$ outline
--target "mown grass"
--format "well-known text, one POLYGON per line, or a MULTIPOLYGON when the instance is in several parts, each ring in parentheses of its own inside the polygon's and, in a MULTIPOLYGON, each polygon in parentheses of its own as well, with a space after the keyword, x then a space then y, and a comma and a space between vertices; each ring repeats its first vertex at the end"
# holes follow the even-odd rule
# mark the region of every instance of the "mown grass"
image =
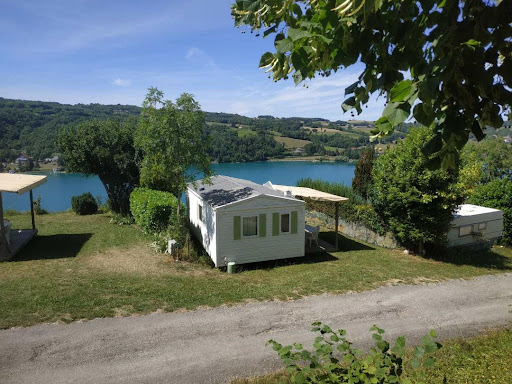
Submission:
POLYGON ((286 148, 302 148, 311 143, 311 141, 291 138, 280 136, 274 136, 274 138, 277 142, 282 143, 284 144, 286 148))
MULTIPOLYGON (((446 384, 503 384, 512 382, 512 329, 506 329, 491 332, 469 339, 459 339, 443 342, 443 347, 434 354, 437 361, 434 367, 421 369, 415 372, 410 372, 409 376, 413 381, 420 380, 425 384, 441 384, 446 377, 446 384)), ((274 373, 257 377, 234 379, 230 384, 267 384, 288 383, 290 379, 289 375, 284 369, 274 373)), ((408 360, 412 355, 412 350, 408 350, 408 360)))
MULTIPOLYGON (((137 313, 148 313, 158 310, 169 311, 243 302, 249 300, 283 300, 327 292, 361 291, 396 282, 410 283, 457 278, 469 278, 480 275, 512 271, 512 250, 501 248, 454 263, 429 260, 367 245, 344 238, 341 242, 341 251, 332 255, 319 253, 300 258, 246 265, 240 273, 232 275, 205 265, 171 262, 168 255, 155 253, 147 244, 151 241, 134 226, 120 226, 109 223, 110 215, 77 216, 72 213, 56 213, 36 217, 39 234, 13 261, 0 264, 0 328, 31 325, 42 322, 62 322, 137 313)), ((30 228, 30 215, 8 215, 15 228, 30 228)))

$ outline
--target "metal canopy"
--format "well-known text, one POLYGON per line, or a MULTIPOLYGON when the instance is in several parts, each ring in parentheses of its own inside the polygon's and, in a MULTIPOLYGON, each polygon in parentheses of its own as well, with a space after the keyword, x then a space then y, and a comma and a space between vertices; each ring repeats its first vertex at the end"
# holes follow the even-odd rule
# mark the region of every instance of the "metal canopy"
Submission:
POLYGON ((280 185, 275 185, 269 182, 267 184, 273 188, 277 190, 281 191, 285 193, 291 193, 292 196, 297 197, 301 197, 306 198, 317 201, 330 202, 335 203, 335 249, 338 250, 338 239, 339 217, 339 203, 350 200, 348 198, 335 195, 331 194, 321 191, 309 188, 304 187, 300 187, 280 185))
POLYGON ((309 188, 292 186, 278 185, 272 184, 273 188, 283 192, 290 191, 293 196, 297 196, 311 199, 316 201, 337 202, 344 202, 350 199, 336 195, 331 194, 321 191, 309 188))
POLYGON ((0 192, 6 192, 15 193, 20 195, 39 186, 43 184, 47 181, 47 176, 34 175, 16 174, 0 173, 0 192))

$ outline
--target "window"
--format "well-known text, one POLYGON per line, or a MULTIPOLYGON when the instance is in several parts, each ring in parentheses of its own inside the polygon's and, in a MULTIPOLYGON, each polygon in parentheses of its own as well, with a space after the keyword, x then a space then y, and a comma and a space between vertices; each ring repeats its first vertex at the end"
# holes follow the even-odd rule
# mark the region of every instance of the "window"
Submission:
POLYGON ((258 234, 257 230, 258 224, 258 220, 257 216, 254 216, 250 217, 244 217, 243 220, 243 236, 247 237, 248 236, 255 236, 258 234))
POLYGON ((202 205, 198 204, 198 217, 199 221, 204 222, 203 207, 202 205))
POLYGON ((467 225, 465 226, 461 226, 459 229, 459 237, 467 236, 472 234, 472 225, 467 225))
POLYGON ((488 223, 484 222, 483 223, 479 223, 478 228, 480 230, 485 230, 486 228, 486 224, 488 223))
POLYGON ((281 214, 281 232, 286 233, 290 232, 290 214, 281 214))

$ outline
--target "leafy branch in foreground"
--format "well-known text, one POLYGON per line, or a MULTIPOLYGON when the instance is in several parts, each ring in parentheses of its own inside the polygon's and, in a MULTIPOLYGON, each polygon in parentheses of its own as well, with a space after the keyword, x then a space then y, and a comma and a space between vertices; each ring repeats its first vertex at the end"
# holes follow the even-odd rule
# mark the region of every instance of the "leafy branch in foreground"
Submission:
POLYGON ((275 81, 292 77, 297 84, 318 75, 325 76, 359 62, 363 64, 364 69, 356 82, 345 89, 346 99, 341 106, 344 111, 355 110, 360 113, 372 94, 386 95, 387 103, 382 116, 376 122, 375 138, 388 134, 412 115, 417 122, 435 129, 436 134, 423 150, 432 157, 432 167, 456 168, 460 151, 472 132, 479 141, 483 138, 486 126, 502 127, 504 116, 510 113, 512 81, 512 27, 510 20, 512 5, 511 1, 463 0, 285 0, 238 0, 231 6, 236 26, 246 26, 259 34, 261 30, 264 37, 274 35, 275 52, 266 52, 261 57, 260 68, 267 68, 275 81))
POLYGON ((417 369, 423 366, 430 367, 435 364, 435 358, 431 355, 443 346, 435 341, 437 334, 433 329, 429 334, 421 338, 421 344, 414 349, 412 358, 407 365, 404 359, 406 348, 406 342, 403 336, 397 338, 392 348, 383 337, 385 331, 375 326, 370 328, 375 345, 366 355, 361 349, 356 349, 346 338, 346 330, 333 331, 330 327, 319 322, 314 322, 312 331, 320 333, 320 336, 316 337, 313 345, 315 352, 307 351, 301 344, 296 343, 285 347, 272 339, 268 342, 279 355, 291 375, 290 382, 299 384, 306 383, 378 383, 400 383, 407 384, 413 382, 406 376, 406 369, 417 369))

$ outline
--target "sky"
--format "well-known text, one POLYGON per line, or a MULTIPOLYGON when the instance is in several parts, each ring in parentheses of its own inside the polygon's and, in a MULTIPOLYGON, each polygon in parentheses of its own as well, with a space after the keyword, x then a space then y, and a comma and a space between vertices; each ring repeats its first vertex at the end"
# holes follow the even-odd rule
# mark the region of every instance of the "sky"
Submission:
MULTIPOLYGON (((258 37, 235 28, 230 12, 231 0, 156 0, 149 2, 125 0, 0 0, 0 97, 31 100, 52 101, 70 104, 87 103, 141 105, 148 88, 154 86, 163 91, 167 99, 176 99, 182 92, 192 93, 205 111, 236 113, 247 116, 270 115, 278 117, 320 117, 332 120, 352 120, 350 113, 343 113, 340 106, 344 98, 344 88, 354 82, 363 69, 360 64, 342 70, 328 78, 318 77, 307 82, 308 87, 296 86, 291 78, 274 83, 263 70, 258 68, 260 56, 273 48, 273 38, 258 37)), ((380 117, 385 101, 371 100, 357 119, 375 120, 380 117)))

